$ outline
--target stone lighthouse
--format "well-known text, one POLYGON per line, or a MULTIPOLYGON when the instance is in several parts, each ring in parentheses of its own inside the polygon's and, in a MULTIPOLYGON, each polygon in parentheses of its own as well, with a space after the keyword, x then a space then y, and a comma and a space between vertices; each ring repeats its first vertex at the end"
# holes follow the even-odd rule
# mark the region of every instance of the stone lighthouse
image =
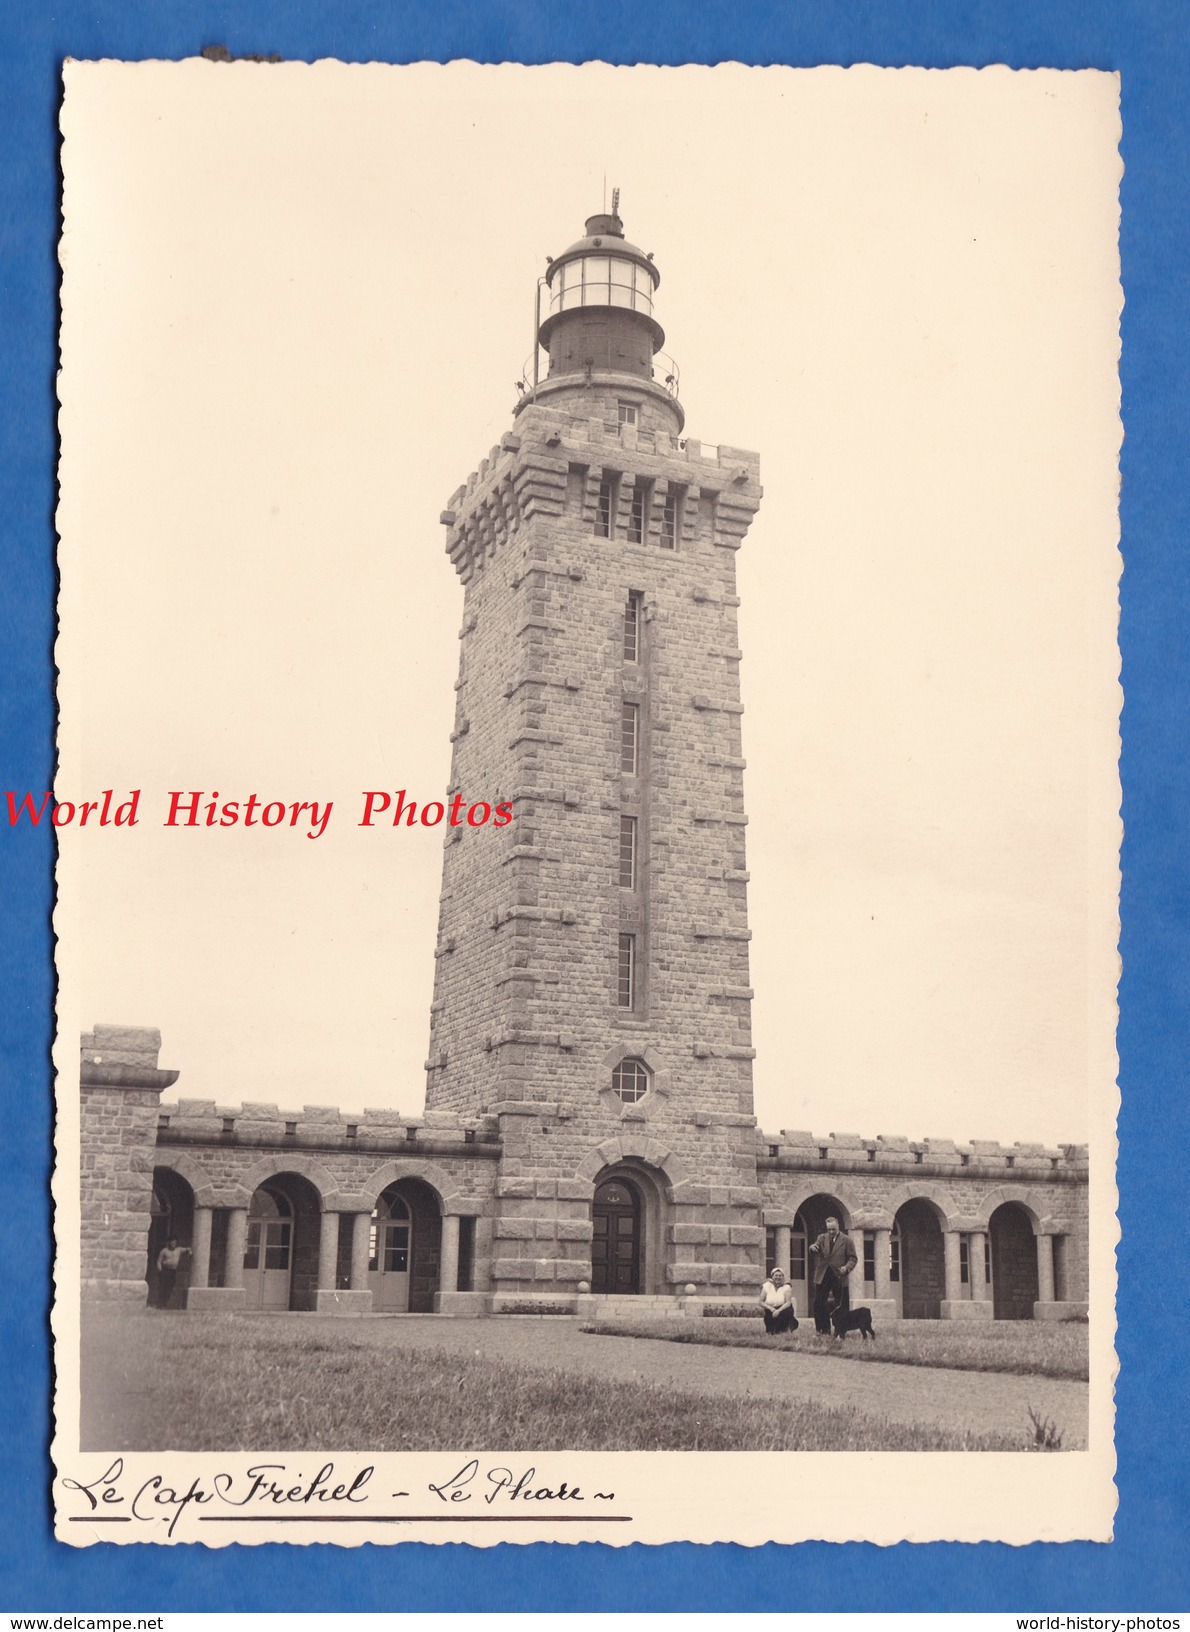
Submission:
POLYGON ((626 239, 615 197, 612 212, 587 219, 584 235, 549 263, 538 290, 537 350, 509 430, 443 512, 448 552, 465 587, 450 793, 513 804, 514 818, 505 828, 454 826, 445 844, 426 1110, 498 1118, 502 1153, 490 1258, 495 1305, 576 1293, 671 1298, 691 1284, 702 1298, 756 1286, 763 1248, 754 1120, 735 557, 761 498, 756 454, 685 438, 676 364, 663 356, 655 261, 626 239))
POLYGON ((626 241, 615 200, 538 280, 536 344, 510 430, 449 502, 446 547, 464 586, 456 705, 425 1113, 188 1098, 159 1102, 178 1072, 158 1069, 158 1031, 101 1025, 81 1039, 81 1283, 87 1300, 149 1300, 161 1309, 315 1311, 323 1314, 651 1312, 683 1317, 755 1302, 763 1257, 789 1274, 801 1316, 813 1301, 811 1244, 831 1215, 851 1233, 858 1258, 851 1285, 878 1319, 1085 1319, 1088 1290, 1087 1148, 757 1130, 754 1120, 735 559, 761 498, 756 455, 689 439, 657 311, 660 274, 651 257, 626 241), (164 1275, 160 1251, 171 1238, 188 1250, 184 1271, 164 1275))

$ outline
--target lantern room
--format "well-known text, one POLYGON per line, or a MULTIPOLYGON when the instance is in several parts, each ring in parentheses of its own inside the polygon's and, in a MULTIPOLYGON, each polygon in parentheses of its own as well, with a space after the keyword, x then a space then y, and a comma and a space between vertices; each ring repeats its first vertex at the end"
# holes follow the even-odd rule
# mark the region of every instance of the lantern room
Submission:
POLYGON ((664 333, 654 316, 654 297, 661 277, 648 255, 626 240, 617 208, 618 193, 614 196, 612 213, 592 216, 585 222, 585 236, 549 263, 540 304, 538 342, 549 355, 549 377, 599 370, 633 374, 651 380, 654 374, 654 357, 664 342, 664 333))

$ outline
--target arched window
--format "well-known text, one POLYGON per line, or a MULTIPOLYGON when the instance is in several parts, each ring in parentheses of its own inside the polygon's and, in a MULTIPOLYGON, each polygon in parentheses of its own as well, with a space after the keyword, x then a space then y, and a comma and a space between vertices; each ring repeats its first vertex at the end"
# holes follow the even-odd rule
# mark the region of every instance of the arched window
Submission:
POLYGON ((262 1185, 253 1194, 249 1212, 249 1220, 269 1220, 292 1217, 293 1209, 289 1198, 283 1191, 262 1185))
POLYGON ((244 1264, 245 1270, 288 1271, 290 1267, 293 1209, 290 1199, 281 1189, 262 1185, 254 1192, 249 1209, 244 1264))
POLYGON ((643 1060, 636 1057, 628 1057, 619 1063, 615 1068, 612 1075, 613 1090, 624 1104, 632 1104, 642 1100, 650 1088, 650 1073, 643 1060))
POLYGON ((373 1213, 370 1229, 369 1250, 369 1270, 383 1269, 387 1272, 408 1273, 412 1215, 406 1200, 398 1193, 390 1191, 381 1196, 373 1213))

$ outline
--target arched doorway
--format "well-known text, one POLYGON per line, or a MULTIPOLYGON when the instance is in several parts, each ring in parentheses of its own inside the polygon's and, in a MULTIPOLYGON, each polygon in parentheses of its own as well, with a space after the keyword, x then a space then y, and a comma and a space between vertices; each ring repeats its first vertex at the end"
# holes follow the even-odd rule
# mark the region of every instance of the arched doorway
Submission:
POLYGON ((592 1252, 592 1292, 598 1294, 638 1294, 641 1289, 643 1260, 642 1206, 640 1193, 635 1184, 624 1176, 618 1175, 603 1181, 595 1190, 592 1209, 593 1229, 592 1252))
POLYGON ((939 1319, 945 1290, 945 1253, 941 1226, 935 1207, 923 1198, 914 1198, 898 1209, 894 1223, 897 1246, 897 1268, 900 1287, 901 1316, 905 1319, 939 1319))
POLYGON ((189 1256, 185 1256, 168 1295, 157 1267, 158 1257, 171 1238, 184 1247, 191 1246, 193 1227, 193 1192, 188 1182, 171 1169, 154 1168, 146 1273, 149 1304, 155 1307, 184 1308, 189 1277, 189 1256))
POLYGON ((374 1312, 404 1313, 408 1311, 410 1287, 412 1276, 413 1217, 409 1204, 394 1188, 381 1197, 373 1218, 368 1275, 372 1283, 374 1312))
POLYGON ((801 1203, 795 1216, 791 1233, 790 1279, 794 1289, 794 1304, 799 1318, 808 1318, 813 1310, 816 1257, 809 1249, 825 1231, 827 1218, 837 1218, 844 1231, 850 1228, 850 1213, 836 1196, 822 1191, 813 1195, 801 1203))
POLYGON ((1003 1203, 994 1211, 989 1222, 992 1270, 993 1314, 997 1320, 1028 1320, 1034 1317, 1034 1305, 1039 1296, 1036 1238, 1029 1215, 1019 1203, 1003 1203))
POLYGON ((375 1312, 396 1313, 432 1313, 434 1294, 439 1288, 441 1229, 441 1201, 433 1186, 418 1178, 406 1177, 388 1186, 380 1196, 373 1215, 369 1248, 369 1281, 375 1312))
POLYGON ((299 1174, 283 1173, 269 1179, 254 1191, 249 1208, 244 1260, 245 1308, 266 1310, 311 1310, 317 1286, 321 1201, 313 1185, 299 1174))

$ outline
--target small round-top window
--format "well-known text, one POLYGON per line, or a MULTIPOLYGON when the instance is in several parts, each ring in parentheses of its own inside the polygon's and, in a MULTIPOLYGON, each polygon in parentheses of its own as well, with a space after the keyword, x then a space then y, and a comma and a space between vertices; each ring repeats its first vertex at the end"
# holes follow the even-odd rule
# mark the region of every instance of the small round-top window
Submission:
POLYGON ((623 1103, 630 1104, 635 1103, 642 1099, 648 1091, 650 1084, 650 1074, 643 1060, 630 1056, 618 1064, 612 1073, 612 1084, 614 1090, 623 1103))

